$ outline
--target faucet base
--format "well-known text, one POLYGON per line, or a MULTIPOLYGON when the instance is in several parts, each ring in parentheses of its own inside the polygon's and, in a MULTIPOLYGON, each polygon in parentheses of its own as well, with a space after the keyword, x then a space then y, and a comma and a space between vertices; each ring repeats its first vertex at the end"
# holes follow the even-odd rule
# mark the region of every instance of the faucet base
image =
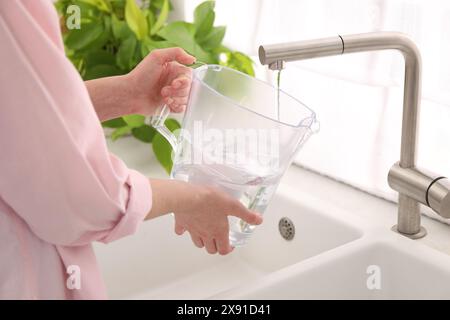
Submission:
POLYGON ((420 230, 418 233, 414 234, 408 234, 402 233, 398 231, 397 225, 395 225, 390 229, 393 231, 409 238, 413 240, 416 240, 425 237, 427 234, 427 230, 422 226, 421 225, 420 230))

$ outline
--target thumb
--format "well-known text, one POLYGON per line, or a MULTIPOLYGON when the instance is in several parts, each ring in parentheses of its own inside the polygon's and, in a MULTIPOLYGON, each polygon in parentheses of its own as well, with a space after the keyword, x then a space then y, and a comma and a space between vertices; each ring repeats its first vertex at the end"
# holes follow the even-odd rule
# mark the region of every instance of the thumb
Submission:
POLYGON ((251 211, 249 210, 241 204, 239 202, 239 204, 236 209, 229 213, 229 215, 237 217, 252 225, 258 225, 262 223, 263 222, 263 218, 261 214, 256 212, 251 211))

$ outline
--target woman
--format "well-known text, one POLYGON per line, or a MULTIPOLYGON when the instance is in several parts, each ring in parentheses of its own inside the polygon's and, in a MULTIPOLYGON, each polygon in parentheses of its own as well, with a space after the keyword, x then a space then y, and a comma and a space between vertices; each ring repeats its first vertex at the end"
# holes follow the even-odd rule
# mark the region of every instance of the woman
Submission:
POLYGON ((179 47, 154 51, 127 75, 84 82, 64 54, 63 44, 59 29, 59 20, 50 0, 0 1, 0 100, 0 297, 29 299, 106 298, 106 293, 91 245, 93 241, 109 242, 134 233, 141 221, 171 212, 175 213, 175 231, 178 235, 188 230, 196 247, 205 247, 209 253, 227 254, 232 251, 228 238, 227 215, 234 215, 255 225, 262 222, 260 214, 249 211, 236 200, 211 188, 191 185, 180 181, 149 179, 126 167, 122 161, 108 152, 100 122, 123 115, 136 113, 150 115, 160 104, 167 103, 172 112, 182 112, 186 104, 190 86, 191 70, 185 66, 196 61, 179 47), (67 272, 79 272, 80 285, 70 285, 67 272))

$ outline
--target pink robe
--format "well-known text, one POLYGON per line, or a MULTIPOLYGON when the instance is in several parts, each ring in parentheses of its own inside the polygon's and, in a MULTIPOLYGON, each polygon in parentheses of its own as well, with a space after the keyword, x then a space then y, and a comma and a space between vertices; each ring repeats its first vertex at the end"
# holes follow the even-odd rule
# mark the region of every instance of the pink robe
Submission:
POLYGON ((149 180, 138 172, 128 169, 122 161, 108 152, 103 132, 84 83, 75 69, 65 56, 59 26, 59 18, 50 0, 0 0, 0 261, 0 298, 18 299, 106 299, 106 292, 92 247, 92 241, 109 242, 134 233, 139 225, 151 208, 151 190, 149 180), (67 284, 69 266, 79 267, 80 290, 67 284))

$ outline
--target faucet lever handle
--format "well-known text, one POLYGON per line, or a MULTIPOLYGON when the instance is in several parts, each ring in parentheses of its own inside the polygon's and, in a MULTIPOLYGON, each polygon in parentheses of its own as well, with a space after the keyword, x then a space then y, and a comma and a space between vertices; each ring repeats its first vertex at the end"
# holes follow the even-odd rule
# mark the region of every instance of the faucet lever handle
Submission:
POLYGON ((431 184, 427 191, 427 199, 429 207, 430 207, 441 216, 448 219, 450 218, 450 180, 444 177, 439 178, 441 179, 436 179, 433 184, 431 184))
POLYGON ((431 208, 440 215, 445 218, 450 218, 450 182, 447 178, 415 167, 409 168, 404 168, 399 165, 399 163, 395 163, 390 169, 388 177, 388 182, 391 188, 397 191, 401 194, 405 195, 431 208))

